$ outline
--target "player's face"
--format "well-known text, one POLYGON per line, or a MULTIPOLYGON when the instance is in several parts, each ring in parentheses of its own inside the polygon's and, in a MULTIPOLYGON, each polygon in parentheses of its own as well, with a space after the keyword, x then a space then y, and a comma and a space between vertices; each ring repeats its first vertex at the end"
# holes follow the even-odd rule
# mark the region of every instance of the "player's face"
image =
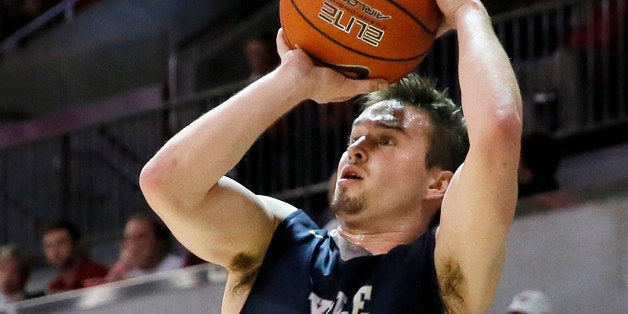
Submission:
POLYGON ((410 106, 403 106, 399 101, 383 101, 368 108, 355 120, 348 146, 339 163, 337 180, 332 208, 339 217, 346 220, 357 213, 370 218, 385 219, 395 216, 408 214, 420 207, 421 201, 426 194, 428 177, 425 168, 425 158, 429 140, 430 124, 428 116, 420 109, 410 106))

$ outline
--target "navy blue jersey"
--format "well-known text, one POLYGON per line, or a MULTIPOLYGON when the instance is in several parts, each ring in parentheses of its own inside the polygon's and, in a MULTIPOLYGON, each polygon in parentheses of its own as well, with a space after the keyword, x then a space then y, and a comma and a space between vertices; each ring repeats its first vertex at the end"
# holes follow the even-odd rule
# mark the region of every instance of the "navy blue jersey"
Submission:
POLYGON ((247 300, 244 305, 241 313, 367 313, 375 314, 388 313, 442 313, 444 306, 439 292, 433 255, 435 244, 434 233, 429 231, 410 244, 397 246, 386 254, 356 257, 345 261, 341 259, 338 247, 326 230, 319 230, 315 223, 302 211, 297 211, 285 219, 278 227, 274 234, 247 300))

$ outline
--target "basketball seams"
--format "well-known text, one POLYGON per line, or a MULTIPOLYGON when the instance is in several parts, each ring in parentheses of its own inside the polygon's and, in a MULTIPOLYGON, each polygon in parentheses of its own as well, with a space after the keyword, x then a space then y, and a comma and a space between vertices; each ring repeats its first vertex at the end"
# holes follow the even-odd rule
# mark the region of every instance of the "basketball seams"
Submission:
POLYGON ((389 0, 372 2, 368 0, 280 0, 280 18, 288 43, 293 43, 310 55, 314 63, 335 69, 346 76, 352 78, 359 77, 383 78, 390 82, 396 81, 418 66, 429 52, 433 43, 442 16, 433 0, 389 0), (362 73, 361 67, 370 73, 362 73), (358 66, 360 71, 354 71, 358 66))
MULTIPOLYGON (((290 0, 290 2, 297 13, 301 16, 302 20, 309 24, 311 28, 315 30, 321 35, 333 43, 350 51, 357 54, 368 58, 385 61, 394 62, 401 62, 416 61, 417 59, 422 58, 428 53, 430 47, 427 47, 427 49, 421 53, 417 55, 411 57, 405 58, 387 58, 369 54, 358 50, 344 44, 333 38, 319 29, 317 25, 310 21, 297 5, 294 0, 290 0)), ((433 34, 421 23, 414 16, 394 2, 387 0, 396 7, 400 9, 413 20, 419 24, 425 31, 433 37, 433 34)))
POLYGON ((433 38, 435 38, 436 33, 438 29, 438 27, 434 30, 430 30, 424 23, 404 7, 400 5, 396 2, 392 0, 385 0, 396 7, 401 11, 402 11, 418 24, 423 30, 433 38))

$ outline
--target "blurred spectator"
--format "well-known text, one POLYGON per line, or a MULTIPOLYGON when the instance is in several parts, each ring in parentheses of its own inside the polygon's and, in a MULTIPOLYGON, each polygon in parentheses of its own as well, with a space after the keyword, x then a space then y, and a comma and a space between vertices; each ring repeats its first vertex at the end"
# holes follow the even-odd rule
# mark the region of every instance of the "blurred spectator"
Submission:
POLYGON ((558 189, 558 183, 555 177, 560 161, 560 153, 558 149, 556 141, 549 135, 541 133, 535 133, 524 136, 522 140, 520 165, 518 170, 519 192, 520 197, 528 196, 534 193, 552 191, 558 189))
POLYGON ((507 314, 540 314, 551 313, 551 308, 549 300, 547 296, 543 292, 531 290, 527 290, 515 296, 508 308, 507 314))
POLYGON ((67 221, 61 221, 46 226, 43 236, 43 246, 45 257, 49 264, 57 270, 57 276, 48 285, 48 293, 54 293, 78 289, 91 286, 94 281, 107 275, 108 271, 108 267, 90 259, 86 251, 81 244, 81 233, 79 227, 72 223, 67 221))
POLYGON ((119 258, 106 278, 106 281, 114 281, 181 268, 184 262, 182 258, 169 253, 172 247, 172 239, 170 231, 164 223, 156 215, 150 214, 136 214, 127 221, 124 231, 124 238, 119 258))
POLYGON ((26 293, 25 287, 30 275, 30 268, 26 254, 17 245, 10 244, 0 247, 0 309, 6 304, 19 301, 40 295, 30 294, 26 293))
POLYGON ((274 35, 264 34, 260 34, 255 36, 254 36, 247 39, 244 46, 244 50, 249 71, 250 74, 249 79, 253 81, 272 71, 279 63, 279 57, 276 48, 276 43, 274 35))

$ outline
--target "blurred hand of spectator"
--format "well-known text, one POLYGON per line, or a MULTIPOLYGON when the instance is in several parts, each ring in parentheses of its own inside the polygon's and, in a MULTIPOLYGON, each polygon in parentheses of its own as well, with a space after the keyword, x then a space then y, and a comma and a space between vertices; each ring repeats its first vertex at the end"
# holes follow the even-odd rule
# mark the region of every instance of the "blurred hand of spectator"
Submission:
POLYGON ((113 266, 110 271, 105 278, 105 282, 112 282, 131 278, 129 271, 130 270, 127 265, 123 262, 121 261, 117 261, 113 266))

